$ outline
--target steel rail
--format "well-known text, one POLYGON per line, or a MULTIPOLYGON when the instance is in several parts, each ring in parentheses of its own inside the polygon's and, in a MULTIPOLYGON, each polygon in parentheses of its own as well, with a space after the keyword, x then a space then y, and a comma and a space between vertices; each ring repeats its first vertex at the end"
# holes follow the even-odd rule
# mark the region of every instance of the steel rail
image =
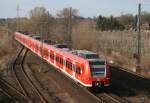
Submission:
MULTIPOLYGON (((44 97, 41 93, 33 82, 31 78, 30 76, 29 78, 29 76, 26 72, 23 65, 25 60, 25 56, 23 56, 23 58, 21 62, 21 69, 25 77, 28 82, 33 88, 40 98, 40 99, 42 102, 43 103, 47 103, 46 99, 44 97)), ((27 49, 27 51, 26 54, 28 51, 27 49)))
POLYGON ((17 92, 15 93, 19 93, 18 94, 25 98, 25 95, 14 87, 6 81, 1 78, 0 79, 0 83, 2 83, 10 88, 12 90, 17 92))
POLYGON ((31 79, 25 71, 24 68, 23 64, 25 59, 26 53, 27 55, 28 50, 26 49, 24 53, 23 52, 24 49, 24 46, 19 52, 17 55, 13 64, 15 65, 12 66, 12 70, 17 82, 19 85, 19 86, 23 92, 23 93, 27 99, 29 103, 30 102, 31 103, 35 103, 28 92, 27 88, 25 88, 23 81, 20 80, 19 78, 20 78, 17 72, 18 68, 17 70, 15 66, 17 65, 21 68, 18 69, 22 71, 18 71, 24 73, 21 75, 24 75, 24 77, 26 80, 25 81, 31 86, 32 86, 33 89, 39 97, 41 102, 43 103, 47 103, 46 99, 44 97, 40 92, 36 86, 32 81, 31 79), (20 61, 22 62, 18 63, 17 62, 18 58, 19 59, 21 59, 20 61), (24 54, 23 55, 22 58, 20 58, 20 57, 22 53, 24 54))
POLYGON ((12 67, 11 68, 14 76, 21 90, 25 96, 28 101, 28 102, 33 103, 26 90, 25 90, 23 85, 19 79, 18 75, 17 75, 15 66, 18 59, 22 52, 23 52, 24 48, 23 46, 21 50, 20 48, 20 50, 17 54, 13 62, 12 63, 12 67))

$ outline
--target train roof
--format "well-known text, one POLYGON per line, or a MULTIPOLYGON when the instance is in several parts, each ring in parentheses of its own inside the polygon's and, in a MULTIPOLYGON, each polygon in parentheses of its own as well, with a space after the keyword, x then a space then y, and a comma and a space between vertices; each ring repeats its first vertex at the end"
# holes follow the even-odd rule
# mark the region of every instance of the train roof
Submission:
POLYGON ((104 61, 104 59, 99 57, 99 55, 98 54, 91 51, 85 50, 75 50, 70 52, 73 53, 71 54, 77 55, 77 56, 87 60, 90 61, 104 61))
POLYGON ((66 51, 63 51, 57 48, 55 48, 55 47, 51 45, 43 44, 43 47, 49 49, 49 48, 55 51, 55 52, 60 54, 61 55, 62 55, 67 58, 80 62, 86 62, 87 60, 76 55, 74 55, 66 51))
POLYGON ((84 55, 89 54, 98 54, 93 52, 92 51, 84 50, 74 50, 79 54, 86 54, 84 55))

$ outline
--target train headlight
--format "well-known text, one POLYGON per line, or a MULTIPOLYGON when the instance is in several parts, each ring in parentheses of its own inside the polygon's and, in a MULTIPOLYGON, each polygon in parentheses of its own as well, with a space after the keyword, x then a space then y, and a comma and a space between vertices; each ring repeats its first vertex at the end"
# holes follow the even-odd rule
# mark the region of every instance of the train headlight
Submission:
POLYGON ((110 80, 110 78, 107 78, 107 80, 110 80))
POLYGON ((101 87, 101 83, 99 82, 95 82, 95 86, 99 87, 100 85, 101 87))
POLYGON ((95 82, 95 86, 99 86, 101 84, 99 82, 95 82))
POLYGON ((104 83, 102 82, 94 82, 93 85, 95 87, 103 87, 104 85, 104 83))

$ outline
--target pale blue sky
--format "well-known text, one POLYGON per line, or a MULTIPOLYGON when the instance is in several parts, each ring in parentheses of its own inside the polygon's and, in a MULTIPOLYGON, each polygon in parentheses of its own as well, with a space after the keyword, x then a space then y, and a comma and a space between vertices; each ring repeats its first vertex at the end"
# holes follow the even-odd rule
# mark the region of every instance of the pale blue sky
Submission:
MULTIPOLYGON (((30 10, 37 6, 43 6, 47 8, 50 12, 50 13, 54 15, 60 10, 65 7, 70 7, 70 6, 79 10, 79 15, 83 16, 88 17, 98 16, 100 14, 106 16, 114 15, 115 16, 121 15, 122 13, 124 14, 129 13, 136 14, 137 12, 137 5, 139 0, 2 0, 0 4, 0 18, 7 17, 15 17, 16 15, 16 9, 17 1, 19 1, 20 9, 20 15, 23 16, 27 16, 29 11, 30 10)), ((150 12, 150 0, 143 0, 142 10, 150 12)))

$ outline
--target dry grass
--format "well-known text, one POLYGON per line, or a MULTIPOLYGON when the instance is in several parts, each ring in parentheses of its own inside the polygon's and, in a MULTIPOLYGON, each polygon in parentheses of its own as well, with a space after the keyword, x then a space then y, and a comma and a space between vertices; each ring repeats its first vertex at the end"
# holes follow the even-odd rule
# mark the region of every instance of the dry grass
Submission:
MULTIPOLYGON (((74 29, 72 36, 73 40, 73 44, 74 48, 91 50, 99 53, 104 56, 103 57, 114 61, 118 64, 124 67, 126 67, 130 70, 133 71, 133 69, 135 66, 135 60, 133 57, 133 55, 136 51, 136 45, 135 47, 136 42, 136 38, 135 36, 136 32, 132 31, 115 31, 111 32, 107 31, 102 32, 90 31, 81 31, 80 29, 76 29, 75 31, 74 29)), ((150 68, 150 33, 143 31, 142 34, 142 44, 141 65, 142 69, 139 71, 138 72, 146 77, 150 77, 150 70, 147 68, 150 68)))
MULTIPOLYGON (((1 43, 0 44, 0 55, 1 57, 6 55, 10 53, 11 53, 13 48, 11 46, 9 39, 6 38, 6 36, 2 37, 4 38, 0 38, 1 43)), ((2 35, 1 33, 0 35, 2 35)))
POLYGON ((11 43, 12 38, 12 34, 7 34, 7 32, 2 28, 0 28, 0 38, 1 36, 0 41, 0 69, 1 71, 5 69, 7 66, 8 60, 9 62, 10 57, 14 52, 14 48, 12 46, 12 41, 11 43))

